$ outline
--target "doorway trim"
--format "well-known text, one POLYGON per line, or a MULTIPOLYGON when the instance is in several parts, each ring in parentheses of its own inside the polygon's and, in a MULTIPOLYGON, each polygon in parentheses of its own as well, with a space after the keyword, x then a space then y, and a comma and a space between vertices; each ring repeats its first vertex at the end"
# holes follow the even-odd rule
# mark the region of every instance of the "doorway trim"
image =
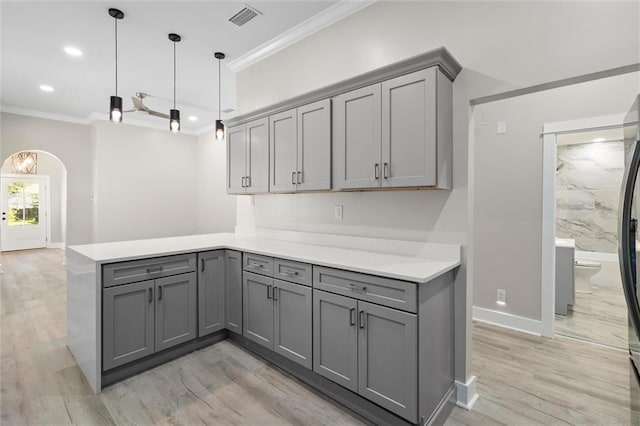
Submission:
POLYGON ((556 176, 557 135, 562 134, 618 127, 622 126, 624 121, 624 113, 559 122, 544 123, 542 136, 543 146, 542 183, 542 229, 541 238, 542 242, 541 273, 541 305, 542 335, 548 337, 554 337, 555 309, 555 261, 556 213, 555 208, 556 198, 555 194, 556 176))
MULTIPOLYGON (((45 183, 45 198, 46 208, 44 209, 45 213, 45 230, 46 236, 45 247, 48 248, 51 241, 51 225, 50 218, 51 216, 49 211, 51 203, 50 194, 50 175, 26 174, 17 174, 10 173, 6 174, 0 174, 1 179, 26 179, 43 180, 45 183)), ((4 247, 2 247, 0 241, 0 251, 5 251, 4 247)))

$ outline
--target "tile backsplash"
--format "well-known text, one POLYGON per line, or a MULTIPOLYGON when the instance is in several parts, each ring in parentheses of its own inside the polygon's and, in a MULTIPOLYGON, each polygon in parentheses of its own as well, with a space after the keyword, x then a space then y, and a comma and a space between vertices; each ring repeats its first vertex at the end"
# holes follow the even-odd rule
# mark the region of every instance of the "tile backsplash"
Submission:
POLYGON ((614 142, 588 143, 568 145, 558 145, 557 150, 556 192, 556 236, 560 238, 575 238, 577 250, 607 253, 617 253, 617 220, 621 181, 623 177, 625 152, 623 141, 614 142))

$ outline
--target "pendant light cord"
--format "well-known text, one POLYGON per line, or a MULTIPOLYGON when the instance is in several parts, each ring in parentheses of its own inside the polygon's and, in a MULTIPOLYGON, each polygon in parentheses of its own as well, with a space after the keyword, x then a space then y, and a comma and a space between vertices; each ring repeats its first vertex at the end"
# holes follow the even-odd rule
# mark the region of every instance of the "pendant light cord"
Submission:
POLYGON ((221 118, 221 59, 218 59, 219 63, 219 90, 218 94, 219 100, 219 109, 218 107, 219 115, 219 121, 221 118))
POLYGON ((118 44, 117 29, 117 25, 118 19, 114 19, 115 25, 115 94, 117 97, 118 91, 118 44))
POLYGON ((173 44, 174 56, 173 60, 174 59, 173 63, 174 71, 173 81, 174 85, 173 96, 173 109, 176 109, 176 44, 175 40, 173 44))

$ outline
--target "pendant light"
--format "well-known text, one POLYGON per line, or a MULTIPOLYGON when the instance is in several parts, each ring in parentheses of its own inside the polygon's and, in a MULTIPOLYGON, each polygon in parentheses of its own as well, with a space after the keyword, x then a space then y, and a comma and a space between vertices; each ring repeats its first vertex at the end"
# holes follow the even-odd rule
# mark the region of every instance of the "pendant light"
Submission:
POLYGON ((117 96, 118 90, 118 65, 117 58, 118 60, 117 45, 118 38, 117 35, 117 21, 124 18, 124 13, 119 10, 111 7, 108 11, 109 15, 114 18, 115 26, 115 96, 110 96, 110 106, 109 119, 113 122, 122 122, 122 97, 117 96))
POLYGON ((225 135, 224 126, 221 119, 221 60, 225 58, 225 54, 221 52, 215 52, 214 55, 217 60, 218 58, 219 66, 218 75, 219 85, 219 89, 218 93, 219 99, 219 106, 218 110, 219 116, 215 123, 215 138, 218 140, 223 140, 225 135))
POLYGON ((168 36, 169 40, 173 42, 173 105, 173 109, 170 109, 170 131, 175 132, 180 132, 180 111, 176 109, 176 43, 181 41, 181 36, 171 32, 168 36))

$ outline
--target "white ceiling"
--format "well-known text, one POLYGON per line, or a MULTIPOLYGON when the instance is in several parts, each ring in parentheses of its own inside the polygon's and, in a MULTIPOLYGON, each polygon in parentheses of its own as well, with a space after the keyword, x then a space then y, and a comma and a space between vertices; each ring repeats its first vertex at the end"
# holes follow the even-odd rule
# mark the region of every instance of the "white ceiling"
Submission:
MULTIPOLYGON (((118 21, 118 95, 122 97, 127 109, 131 107, 130 97, 139 91, 155 95, 144 102, 152 109, 168 112, 172 105, 173 81, 173 47, 166 35, 171 32, 179 33, 183 40, 177 44, 177 106, 181 111, 184 132, 196 132, 210 126, 217 117, 218 101, 218 63, 212 52, 221 51, 228 55, 222 63, 222 110, 235 107, 235 77, 226 64, 250 52, 268 41, 336 5, 337 1, 255 1, 248 4, 263 13, 240 28, 227 21, 245 5, 242 1, 111 1, 77 1, 61 2, 5 1, 0 2, 2 47, 1 104, 3 110, 38 115, 57 115, 81 121, 107 115, 109 98, 114 92, 114 19, 107 14, 108 8, 115 7, 125 12, 125 19, 118 21), (71 45, 83 50, 83 56, 75 58, 68 56, 62 48, 71 45), (56 91, 47 94, 39 89, 40 84, 52 85, 56 91), (189 115, 198 116, 197 123, 186 120, 189 115)), ((163 127, 169 126, 165 120, 136 112, 125 115, 124 121, 163 127)))

